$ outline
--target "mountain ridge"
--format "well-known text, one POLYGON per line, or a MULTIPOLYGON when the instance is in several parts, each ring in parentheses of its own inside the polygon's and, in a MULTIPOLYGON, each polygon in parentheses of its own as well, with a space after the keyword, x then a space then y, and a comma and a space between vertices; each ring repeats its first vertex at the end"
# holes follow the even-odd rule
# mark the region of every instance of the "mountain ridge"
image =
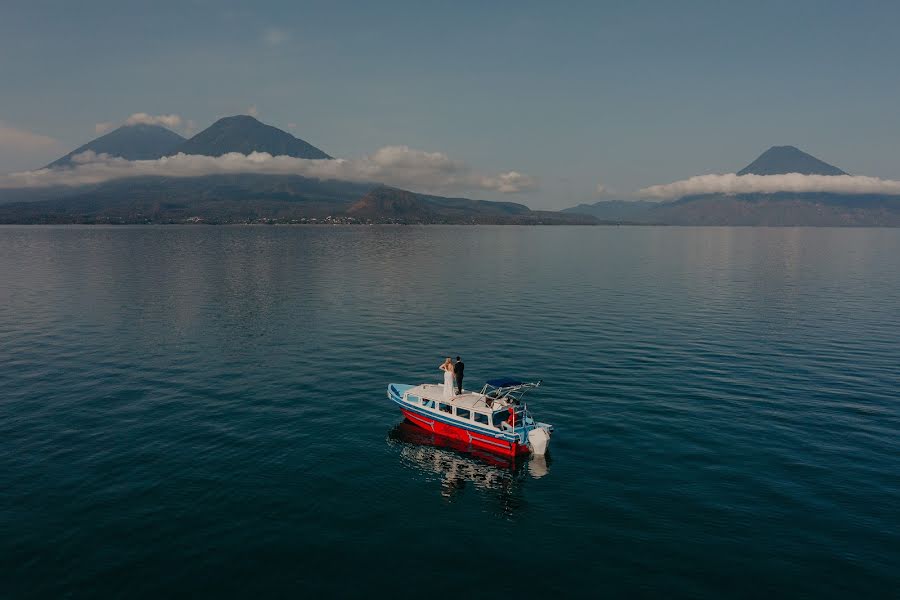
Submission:
MULTIPOLYGON (((774 193, 704 194, 688 195, 664 202, 633 201, 629 202, 617 201, 583 204, 566 209, 562 212, 588 214, 600 219, 613 218, 634 223, 696 226, 900 226, 900 197, 886 194, 844 194, 820 192, 799 192, 783 191, 774 193)), ((773 146, 736 174, 741 175, 780 175, 790 173, 833 176, 846 175, 844 171, 792 146, 773 146)))
POLYGON ((45 168, 54 168, 67 167, 74 164, 73 157, 87 151, 92 151, 98 154, 106 154, 132 160, 151 160, 170 155, 178 146, 186 141, 184 137, 164 127, 157 125, 138 123, 139 124, 123 125, 110 132, 92 140, 45 166, 45 168))
POLYGON ((184 141, 175 149, 175 153, 212 156, 220 156, 227 153, 235 152, 247 155, 253 152, 266 152, 274 156, 284 155, 303 159, 332 159, 330 155, 309 143, 285 131, 264 123, 249 115, 236 115, 222 118, 191 138, 184 141))
MULTIPOLYGON (((597 220, 590 216, 531 210, 519 203, 435 196, 392 187, 375 182, 366 183, 310 178, 297 175, 269 175, 250 173, 236 173, 185 177, 145 176, 112 179, 101 183, 30 189, 0 189, 0 223, 79 223, 206 222, 210 223, 265 222, 302 222, 306 220, 341 219, 345 222, 437 223, 595 224, 597 220)), ((182 140, 175 147, 155 150, 153 158, 179 153, 218 156, 230 152, 265 152, 302 158, 329 160, 330 156, 299 138, 247 115, 238 115, 220 119, 187 141, 160 126, 127 126, 118 129, 119 134, 164 130, 171 141, 182 140)), ((110 136, 102 136, 66 156, 90 149, 100 152, 107 150, 99 142, 110 136)))
MULTIPOLYGON (((600 222, 687 225, 743 225, 790 226, 807 225, 900 226, 900 196, 781 192, 769 194, 711 194, 686 196, 667 202, 613 200, 584 204, 559 211, 533 211, 523 204, 426 195, 381 184, 312 179, 296 175, 266 175, 248 173, 177 178, 153 176, 117 179, 103 183, 68 187, 0 190, 0 223, 182 222, 297 222, 332 217, 358 222, 435 223, 595 224, 600 222)), ((262 153, 328 160, 329 155, 286 132, 245 115, 222 118, 189 140, 158 125, 127 125, 83 145, 53 163, 54 167, 71 167, 73 155, 89 150, 135 160, 155 158, 180 152, 218 156, 227 152, 262 153)), ((774 175, 788 173, 839 175, 845 172, 792 146, 772 146, 738 173, 743 174, 774 175)))
POLYGON ((381 185, 313 179, 292 175, 236 174, 181 178, 147 177, 115 180, 78 189, 60 190, 60 196, 31 201, 0 203, 0 223, 188 223, 305 222, 310 219, 322 221, 328 218, 350 222, 425 224, 596 224, 594 217, 532 210, 521 204, 426 195, 381 185))
POLYGON ((643 200, 603 200, 590 204, 584 203, 562 210, 563 213, 589 215, 599 219, 623 222, 640 221, 647 211, 658 205, 659 202, 643 200))
MULTIPOLYGON (((769 193, 757 192, 730 194, 701 194, 684 196, 669 202, 660 203, 646 214, 646 221, 673 225, 750 226, 877 226, 900 227, 900 197, 886 194, 847 194, 824 192, 803 192, 782 191, 769 193)), ((738 173, 738 175, 781 175, 789 173, 808 175, 833 176, 848 175, 844 171, 792 146, 772 146, 738 173)))
POLYGON ((808 175, 827 175, 831 176, 846 175, 844 171, 792 146, 772 146, 761 154, 751 163, 736 173, 740 176, 749 174, 762 175, 775 175, 793 173, 798 173, 808 175))

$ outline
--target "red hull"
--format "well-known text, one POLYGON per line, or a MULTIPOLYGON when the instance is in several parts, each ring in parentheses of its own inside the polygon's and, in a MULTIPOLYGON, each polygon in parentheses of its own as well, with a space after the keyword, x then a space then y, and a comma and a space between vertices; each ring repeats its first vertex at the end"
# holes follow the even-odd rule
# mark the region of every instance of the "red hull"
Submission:
POLYGON ((531 453, 528 446, 484 435, 459 427, 453 426, 406 409, 401 407, 402 412, 409 422, 424 429, 445 437, 461 441, 475 447, 507 456, 514 456, 531 453))

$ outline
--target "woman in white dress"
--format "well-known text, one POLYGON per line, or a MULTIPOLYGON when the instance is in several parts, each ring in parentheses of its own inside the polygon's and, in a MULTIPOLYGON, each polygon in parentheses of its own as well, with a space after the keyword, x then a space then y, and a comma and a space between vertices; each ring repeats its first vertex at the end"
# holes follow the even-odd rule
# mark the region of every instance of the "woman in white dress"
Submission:
POLYGON ((450 357, 447 357, 444 362, 438 368, 444 372, 443 397, 445 399, 451 399, 454 394, 454 374, 453 365, 450 357))

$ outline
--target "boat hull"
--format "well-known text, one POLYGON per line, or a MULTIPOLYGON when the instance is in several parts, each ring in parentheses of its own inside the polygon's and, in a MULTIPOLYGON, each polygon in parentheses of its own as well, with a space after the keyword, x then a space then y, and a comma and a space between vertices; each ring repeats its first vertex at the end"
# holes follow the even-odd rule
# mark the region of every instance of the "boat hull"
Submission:
POLYGON ((482 434, 435 419, 426 414, 422 414, 407 408, 401 405, 401 411, 410 423, 441 436, 461 441, 474 447, 507 456, 516 456, 530 453, 530 449, 527 445, 482 434))

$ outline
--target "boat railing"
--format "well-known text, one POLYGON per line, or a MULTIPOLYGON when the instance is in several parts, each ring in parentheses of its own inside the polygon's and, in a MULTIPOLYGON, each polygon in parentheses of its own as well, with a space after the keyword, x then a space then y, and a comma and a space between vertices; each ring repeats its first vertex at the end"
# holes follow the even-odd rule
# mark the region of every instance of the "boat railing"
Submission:
POLYGON ((508 398, 515 402, 519 402, 526 393, 531 390, 538 388, 542 383, 542 379, 535 382, 525 382, 509 379, 500 379, 496 380, 488 380, 483 387, 481 393, 482 396, 491 398, 496 400, 508 398))

